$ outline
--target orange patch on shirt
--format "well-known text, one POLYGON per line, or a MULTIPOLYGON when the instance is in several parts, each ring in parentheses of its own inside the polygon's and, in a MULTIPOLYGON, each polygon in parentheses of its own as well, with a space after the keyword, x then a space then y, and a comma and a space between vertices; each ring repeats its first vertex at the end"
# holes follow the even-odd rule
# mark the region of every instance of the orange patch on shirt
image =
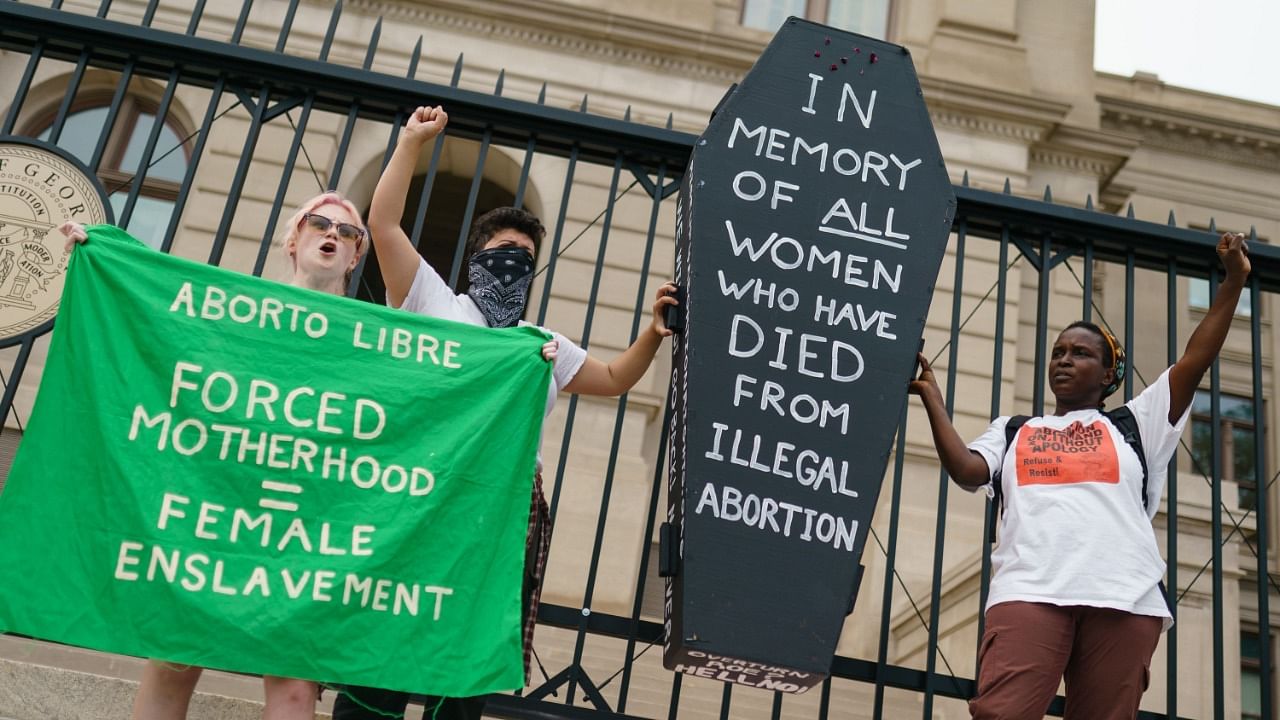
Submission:
POLYGON ((1015 458, 1018 485, 1057 484, 1073 484, 1091 482, 1115 484, 1119 482, 1118 460, 1111 434, 1105 421, 1098 420, 1086 426, 1077 421, 1061 431, 1046 427, 1023 426, 1016 439, 1015 458))

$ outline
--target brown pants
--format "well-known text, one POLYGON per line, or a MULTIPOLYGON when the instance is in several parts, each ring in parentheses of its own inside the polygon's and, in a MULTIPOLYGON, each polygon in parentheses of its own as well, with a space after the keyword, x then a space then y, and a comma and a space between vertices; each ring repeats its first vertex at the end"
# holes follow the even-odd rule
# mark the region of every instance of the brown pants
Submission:
POLYGON ((986 626, 979 653, 978 696, 969 702, 971 717, 980 720, 1041 720, 1064 677, 1066 684, 1066 707, 1064 720, 1133 720, 1149 680, 1149 665, 1162 631, 1162 619, 1115 610, 1080 606, 1061 607, 1043 603, 1007 602, 992 606, 986 614, 986 626))

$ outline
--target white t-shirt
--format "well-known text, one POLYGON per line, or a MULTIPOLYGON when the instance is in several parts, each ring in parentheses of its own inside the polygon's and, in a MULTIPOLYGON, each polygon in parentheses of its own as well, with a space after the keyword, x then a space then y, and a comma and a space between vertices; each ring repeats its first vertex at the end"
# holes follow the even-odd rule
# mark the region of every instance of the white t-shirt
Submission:
POLYGON ((1077 410, 1064 415, 1031 418, 1018 431, 1012 451, 1006 452, 1006 416, 995 419, 984 434, 967 446, 986 460, 991 478, 1001 468, 1004 503, 998 545, 992 553, 992 577, 986 609, 1003 602, 1023 601, 1111 608, 1165 619, 1165 629, 1172 625, 1171 615, 1157 586, 1165 571, 1151 522, 1157 510, 1172 457, 1189 414, 1189 408, 1174 426, 1168 422, 1170 397, 1167 371, 1128 404, 1137 423, 1148 468, 1147 507, 1141 501, 1142 468, 1139 458, 1112 423, 1097 409, 1077 410))
MULTIPOLYGON (((411 287, 399 309, 429 316, 481 326, 488 326, 485 318, 473 300, 467 294, 455 294, 449 286, 427 262, 421 259, 411 287)), ((554 406, 558 392, 571 382, 587 358, 587 352, 575 343, 559 333, 544 328, 559 344, 553 367, 553 378, 549 387, 544 416, 549 415, 554 406)), ((538 470, 542 467, 541 456, 539 451, 538 470)), ((520 325, 532 325, 523 320, 520 325)))

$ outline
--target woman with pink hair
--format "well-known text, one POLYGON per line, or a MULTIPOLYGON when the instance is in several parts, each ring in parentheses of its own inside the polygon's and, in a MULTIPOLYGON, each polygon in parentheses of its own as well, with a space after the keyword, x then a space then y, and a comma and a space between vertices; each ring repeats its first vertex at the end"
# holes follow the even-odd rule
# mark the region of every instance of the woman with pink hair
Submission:
MULTIPOLYGON (((356 208, 351 202, 335 192, 327 192, 305 201, 288 222, 283 234, 282 247, 293 263, 287 284, 338 295, 344 294, 349 276, 368 247, 368 233, 356 208)), ((135 701, 132 716, 133 720, 181 720, 186 717, 190 700, 203 669, 195 666, 179 665, 153 659, 147 662, 135 701)), ((314 720, 318 695, 318 685, 312 681, 264 675, 264 720, 314 720)), ((59 228, 70 244, 86 242, 87 237, 83 226, 69 221, 59 228)))

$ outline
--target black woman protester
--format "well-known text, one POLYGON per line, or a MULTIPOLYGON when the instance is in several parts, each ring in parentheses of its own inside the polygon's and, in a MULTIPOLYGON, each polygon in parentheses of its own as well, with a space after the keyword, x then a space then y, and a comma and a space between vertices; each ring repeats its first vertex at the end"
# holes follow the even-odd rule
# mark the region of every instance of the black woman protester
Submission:
MULTIPOLYGON (((519 208, 505 207, 488 211, 475 221, 468 240, 470 288, 466 294, 457 294, 419 254, 400 225, 409 187, 423 145, 444 130, 449 116, 438 107, 418 107, 408 120, 374 193, 368 219, 390 306, 424 315, 495 328, 510 327, 521 323, 533 275, 535 255, 546 231, 537 217, 519 208)), ((558 392, 617 397, 631 389, 648 369, 664 337, 672 334, 662 321, 664 307, 676 304, 674 284, 667 283, 658 289, 652 310, 653 318, 627 350, 606 365, 557 332, 543 348, 544 357, 555 362, 545 412, 551 412, 558 392)), ((541 461, 530 471, 533 480, 529 530, 527 537, 522 611, 526 682, 542 577, 550 541, 550 514, 542 491, 541 461)), ((335 702, 333 720, 375 719, 402 715, 410 698, 406 693, 349 686, 335 702)), ((427 709, 438 720, 468 720, 481 717, 483 698, 427 698, 427 709)))
MULTIPOLYGON (((288 222, 283 235, 283 248, 293 263, 288 284, 337 295, 344 295, 350 274, 368 247, 367 232, 355 206, 337 193, 328 192, 305 201, 288 222)), ((200 667, 174 664, 152 659, 147 662, 133 707, 132 720, 183 720, 187 715, 189 703, 202 671, 200 667)), ((264 675, 264 720, 314 720, 318 693, 317 684, 310 681, 264 675)), ((84 243, 87 238, 83 226, 69 222, 59 228, 70 243, 84 243)))
POLYGON ((1029 720, 1042 718, 1064 677, 1066 686, 1066 720, 1128 720, 1135 718, 1149 678, 1149 664, 1162 632, 1173 624, 1160 583, 1165 571, 1152 524, 1164 486, 1167 465, 1175 453, 1198 384, 1221 350, 1250 267, 1244 235, 1224 234, 1216 247, 1226 276, 1210 308, 1191 336, 1182 357, 1136 397, 1115 410, 1103 412, 1104 400, 1118 389, 1126 370, 1125 353, 1110 333, 1089 322, 1073 322, 1054 341, 1047 378, 1056 402, 1052 416, 997 418, 981 436, 966 446, 949 420, 933 371, 922 354, 920 375, 909 387, 925 405, 939 458, 952 479, 970 491, 985 488, 1003 503, 998 544, 992 554, 992 577, 979 653, 977 696, 969 702, 973 719, 1029 720))

